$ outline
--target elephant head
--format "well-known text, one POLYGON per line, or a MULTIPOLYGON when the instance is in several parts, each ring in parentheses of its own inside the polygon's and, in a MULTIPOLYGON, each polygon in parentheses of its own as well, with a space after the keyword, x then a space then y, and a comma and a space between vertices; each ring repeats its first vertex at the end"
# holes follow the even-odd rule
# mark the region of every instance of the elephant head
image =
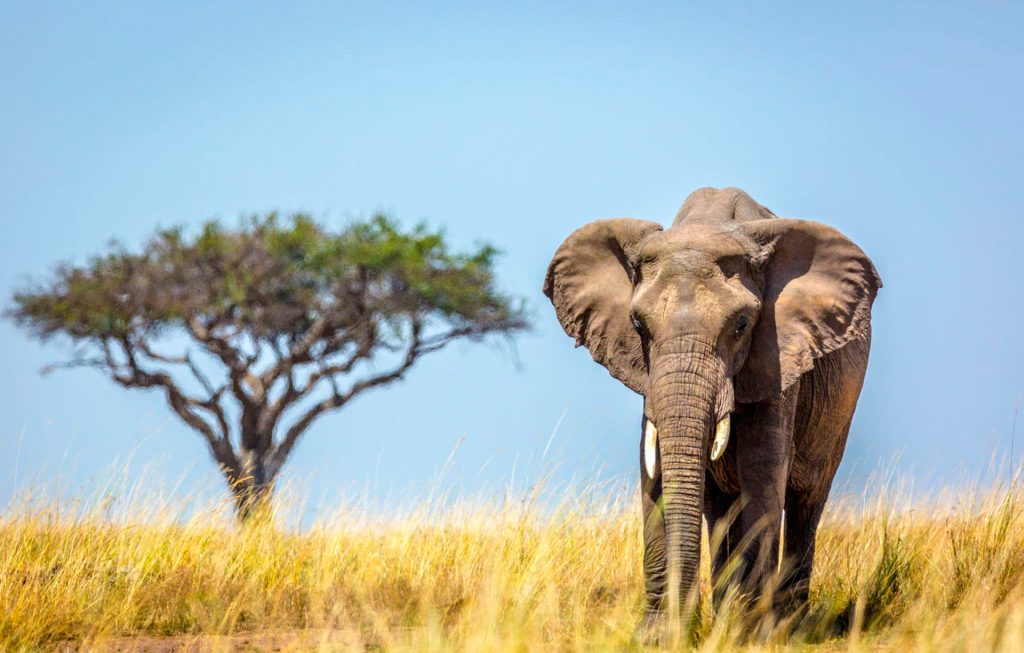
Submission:
POLYGON ((868 331, 870 308, 881 282, 870 260, 857 246, 833 228, 811 221, 778 218, 738 189, 700 189, 688 198, 669 229, 645 220, 623 218, 594 221, 571 234, 558 249, 549 266, 544 287, 566 332, 615 378, 645 397, 645 417, 654 427, 661 477, 668 570, 667 602, 670 609, 691 594, 698 573, 705 470, 710 456, 720 454, 728 439, 729 417, 736 405, 778 397, 819 359, 868 331))

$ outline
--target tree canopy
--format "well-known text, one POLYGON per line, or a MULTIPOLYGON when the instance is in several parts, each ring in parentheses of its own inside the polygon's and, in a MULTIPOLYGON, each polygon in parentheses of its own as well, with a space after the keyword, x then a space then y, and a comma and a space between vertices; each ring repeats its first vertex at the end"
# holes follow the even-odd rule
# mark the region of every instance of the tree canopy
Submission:
POLYGON ((204 438, 231 486, 242 514, 266 493, 298 439, 320 415, 342 406, 364 391, 399 380, 419 358, 456 340, 512 335, 528 327, 522 302, 498 291, 493 268, 497 250, 486 243, 464 252, 451 249, 443 233, 421 224, 409 230, 382 214, 333 231, 308 215, 250 217, 233 229, 211 220, 192 236, 182 227, 158 230, 137 253, 117 244, 82 265, 61 264, 49 280, 31 284, 15 293, 8 317, 42 341, 58 335, 70 337, 76 348, 70 359, 54 367, 91 367, 102 370, 123 387, 161 389, 174 412, 204 438))

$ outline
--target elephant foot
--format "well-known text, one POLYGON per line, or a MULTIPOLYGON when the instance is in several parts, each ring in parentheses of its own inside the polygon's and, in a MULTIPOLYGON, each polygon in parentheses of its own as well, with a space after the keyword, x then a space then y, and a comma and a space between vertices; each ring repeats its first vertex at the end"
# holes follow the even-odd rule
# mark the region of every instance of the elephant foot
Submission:
POLYGON ((658 646, 665 638, 665 627, 666 619, 662 613, 654 612, 650 612, 645 614, 634 632, 634 637, 637 641, 646 646, 658 646))
POLYGON ((783 615, 801 615, 807 611, 809 603, 809 580, 802 580, 793 583, 777 592, 774 598, 774 606, 777 612, 783 615))
POLYGON ((688 641, 691 645, 696 643, 695 636, 699 628, 699 615, 691 615, 689 619, 671 619, 667 614, 660 612, 649 612, 644 615, 634 632, 634 639, 639 643, 645 646, 676 648, 685 645, 688 641))

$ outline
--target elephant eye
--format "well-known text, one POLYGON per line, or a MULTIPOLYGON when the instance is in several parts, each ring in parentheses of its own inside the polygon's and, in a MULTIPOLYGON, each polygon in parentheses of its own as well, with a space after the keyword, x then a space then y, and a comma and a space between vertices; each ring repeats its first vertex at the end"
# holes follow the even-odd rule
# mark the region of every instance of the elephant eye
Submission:
POLYGON ((748 319, 745 315, 741 315, 738 320, 735 330, 735 335, 738 336, 742 335, 745 331, 748 325, 748 319))
POLYGON ((638 263, 631 268, 632 278, 632 283, 637 286, 642 280, 642 274, 641 265, 638 263))
POLYGON ((636 313, 630 313, 630 319, 631 323, 636 333, 642 337, 645 335, 645 331, 644 324, 636 313))

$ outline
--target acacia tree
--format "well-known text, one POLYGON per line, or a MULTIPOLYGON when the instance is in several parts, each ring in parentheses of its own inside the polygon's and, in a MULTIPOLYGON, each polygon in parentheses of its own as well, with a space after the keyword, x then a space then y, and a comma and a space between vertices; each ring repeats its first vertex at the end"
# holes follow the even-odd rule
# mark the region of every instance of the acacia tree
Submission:
POLYGON ((234 230, 210 221, 192 238, 179 228, 158 231, 137 254, 118 246, 80 266, 62 264, 47 282, 32 284, 15 293, 8 315, 34 337, 44 341, 58 335, 69 337, 75 347, 70 359, 52 367, 89 367, 104 371, 121 387, 161 390, 174 413, 204 439, 230 486, 239 518, 246 519, 265 498, 298 440, 321 415, 342 407, 363 392, 400 380, 419 358, 459 339, 479 340, 492 335, 510 336, 527 327, 522 304, 496 290, 493 263, 497 250, 486 244, 468 252, 452 252, 442 233, 421 225, 406 231, 382 214, 334 232, 304 214, 281 219, 273 214, 248 219, 234 230))

